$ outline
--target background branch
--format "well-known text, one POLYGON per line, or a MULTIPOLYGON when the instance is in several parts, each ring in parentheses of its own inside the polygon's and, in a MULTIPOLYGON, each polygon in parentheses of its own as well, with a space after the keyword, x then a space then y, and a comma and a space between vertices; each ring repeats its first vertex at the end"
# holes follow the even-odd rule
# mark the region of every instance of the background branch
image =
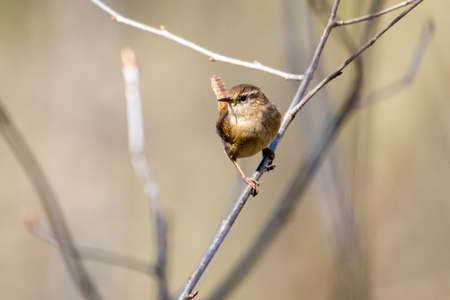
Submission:
POLYGON ((73 281, 80 292, 85 299, 96 300, 102 299, 83 264, 81 258, 66 222, 61 208, 55 194, 42 169, 34 155, 17 128, 10 118, 3 104, 0 101, 0 131, 15 156, 23 168, 27 176, 33 185, 37 193, 48 220, 52 231, 59 246, 60 252, 73 281))
POLYGON ((304 75, 287 73, 264 65, 257 61, 249 62, 225 56, 202 47, 170 32, 163 26, 159 29, 140 23, 122 16, 99 0, 91 0, 91 2, 99 7, 108 14, 111 15, 113 20, 142 30, 148 32, 164 37, 175 42, 207 56, 208 56, 210 61, 219 61, 257 70, 269 73, 283 78, 289 80, 302 80, 303 76, 304 75))
POLYGON ((124 49, 121 54, 123 66, 122 70, 125 84, 125 94, 127 103, 128 129, 129 147, 131 158, 131 162, 137 176, 140 180, 149 203, 149 212, 157 246, 157 259, 155 268, 158 281, 159 299, 166 300, 170 298, 166 271, 167 261, 167 225, 159 200, 159 189, 157 184, 152 178, 149 164, 144 153, 144 135, 142 107, 139 84, 139 73, 134 52, 130 49, 124 49))
POLYGON ((433 22, 429 21, 424 27, 422 31, 421 35, 418 40, 407 70, 401 78, 385 87, 376 90, 363 97, 365 100, 359 103, 359 107, 364 108, 378 103, 390 97, 394 94, 402 90, 406 86, 412 83, 417 73, 427 48, 433 36, 434 32, 434 27, 433 22))
MULTIPOLYGON (((115 266, 124 268, 145 274, 149 276, 155 276, 156 272, 156 268, 147 262, 131 257, 112 252, 112 251, 102 249, 94 247, 79 246, 78 249, 81 256, 84 259, 115 266)), ((24 224, 30 234, 51 245, 57 248, 59 247, 57 241, 51 233, 47 231, 31 216, 24 216, 24 224)))

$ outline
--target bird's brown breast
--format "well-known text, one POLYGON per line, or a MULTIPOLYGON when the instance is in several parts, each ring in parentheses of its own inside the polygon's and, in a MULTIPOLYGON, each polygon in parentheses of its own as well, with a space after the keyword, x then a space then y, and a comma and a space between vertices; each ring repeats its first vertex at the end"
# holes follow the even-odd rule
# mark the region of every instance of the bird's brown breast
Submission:
POLYGON ((273 103, 268 102, 257 106, 245 114, 234 114, 228 110, 223 111, 220 115, 216 125, 218 135, 222 138, 226 152, 231 159, 251 156, 257 153, 267 146, 276 134, 280 126, 281 116, 273 103))

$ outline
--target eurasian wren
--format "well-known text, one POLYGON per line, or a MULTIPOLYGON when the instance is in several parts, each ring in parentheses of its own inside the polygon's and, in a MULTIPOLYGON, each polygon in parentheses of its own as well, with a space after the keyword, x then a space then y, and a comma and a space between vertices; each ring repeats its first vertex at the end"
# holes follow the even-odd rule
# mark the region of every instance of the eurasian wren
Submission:
POLYGON ((271 103, 259 88, 255 86, 247 84, 240 84, 227 91, 221 79, 217 76, 213 76, 211 82, 218 101, 219 116, 216 126, 218 135, 221 137, 226 153, 241 175, 244 181, 248 183, 252 189, 252 194, 256 195, 256 188, 259 184, 258 181, 245 175, 237 162, 238 158, 248 157, 257 153, 262 150, 273 160, 274 154, 267 146, 275 136, 280 126, 281 116, 275 105, 271 103))

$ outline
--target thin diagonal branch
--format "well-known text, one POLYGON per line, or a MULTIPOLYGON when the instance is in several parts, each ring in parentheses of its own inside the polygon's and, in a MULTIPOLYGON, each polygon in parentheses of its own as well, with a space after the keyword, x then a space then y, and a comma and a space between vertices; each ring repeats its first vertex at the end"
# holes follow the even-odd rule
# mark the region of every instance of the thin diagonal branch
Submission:
POLYGON ((170 297, 166 272, 167 262, 167 224, 158 198, 159 190, 158 186, 151 175, 150 166, 146 158, 144 151, 144 135, 142 105, 139 84, 139 73, 134 52, 130 49, 124 49, 122 52, 122 58, 123 66, 122 70, 125 84, 125 94, 127 103, 129 147, 131 158, 131 162, 137 176, 140 180, 149 203, 150 219, 152 223, 157 247, 156 273, 158 281, 159 300, 168 300, 170 297))
POLYGON ((378 12, 368 14, 364 16, 359 17, 347 20, 337 20, 336 22, 336 26, 341 26, 353 24, 370 20, 388 13, 398 9, 412 4, 417 1, 413 0, 409 0, 397 4, 385 9, 378 12))
POLYGON ((210 61, 219 61, 257 70, 269 73, 283 78, 289 80, 302 80, 303 75, 284 72, 264 65, 257 61, 249 62, 225 56, 209 50, 183 38, 167 31, 163 26, 159 29, 134 21, 121 15, 109 7, 99 0, 91 0, 91 2, 99 7, 108 14, 112 16, 112 19, 118 22, 164 37, 175 42, 207 56, 208 56, 210 61))
MULTIPOLYGON (((145 274, 149 276, 155 276, 156 272, 156 268, 147 262, 135 258, 94 247, 79 246, 78 248, 79 252, 83 259, 120 267, 145 274)), ((29 232, 29 233, 52 246, 58 248, 58 244, 55 238, 34 220, 28 218, 23 222, 29 232)))
MULTIPOLYGON (((222 224, 209 247, 187 282, 179 298, 179 300, 189 299, 196 285, 212 259, 217 252, 245 204, 250 195, 250 188, 248 185, 241 194, 236 203, 226 218, 222 222, 222 224)), ((340 0, 334 0, 330 14, 328 23, 323 32, 322 36, 314 54, 312 61, 306 72, 295 97, 292 102, 291 106, 295 105, 303 96, 318 66, 319 60, 326 42, 333 27, 337 10, 340 2, 340 0)), ((277 135, 272 142, 270 146, 271 150, 275 150, 279 142, 284 134, 292 119, 289 119, 289 115, 285 115, 283 122, 277 135)), ((268 161, 268 157, 264 157, 253 176, 257 180, 261 177, 268 161)))
POLYGON ((22 135, 9 117, 6 110, 0 102, 0 131, 15 156, 23 168, 27 176, 33 185, 37 193, 51 228, 59 247, 60 252, 73 281, 84 298, 91 300, 100 300, 102 298, 90 277, 83 264, 78 250, 66 222, 61 208, 56 196, 41 167, 22 135))

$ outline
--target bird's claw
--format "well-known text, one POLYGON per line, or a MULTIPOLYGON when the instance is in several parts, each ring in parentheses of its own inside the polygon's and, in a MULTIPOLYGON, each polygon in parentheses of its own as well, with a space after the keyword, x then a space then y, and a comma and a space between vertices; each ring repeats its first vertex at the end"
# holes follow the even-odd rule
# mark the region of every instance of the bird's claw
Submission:
MULTIPOLYGON (((269 148, 265 148, 262 150, 263 156, 267 156, 269 158, 268 165, 269 166, 271 166, 275 157, 275 153, 269 148)), ((272 167, 271 171, 273 169, 272 167)))
POLYGON ((251 189, 250 194, 254 197, 256 196, 258 192, 257 191, 257 186, 259 186, 259 182, 255 179, 250 177, 246 177, 242 179, 249 185, 251 189))
POLYGON ((276 165, 269 165, 265 167, 264 172, 268 172, 274 169, 275 169, 276 165))

